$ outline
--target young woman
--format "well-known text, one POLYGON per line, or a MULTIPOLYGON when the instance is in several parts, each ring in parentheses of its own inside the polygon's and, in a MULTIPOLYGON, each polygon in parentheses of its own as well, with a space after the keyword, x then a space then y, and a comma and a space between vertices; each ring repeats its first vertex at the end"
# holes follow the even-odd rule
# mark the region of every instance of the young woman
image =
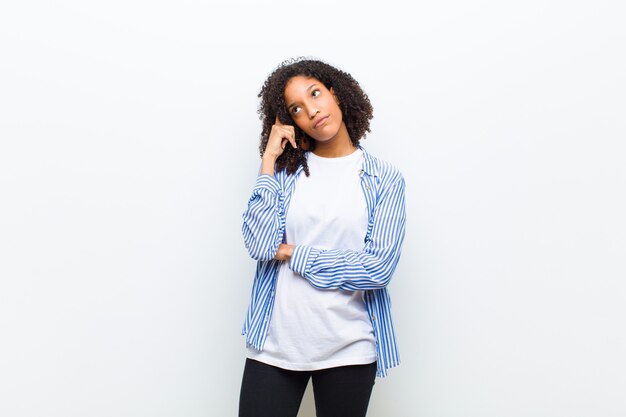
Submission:
POLYGON ((321 61, 301 58, 284 62, 269 75, 260 92, 259 114, 263 124, 260 146, 261 168, 243 217, 243 237, 250 256, 258 261, 253 284, 251 301, 242 329, 248 350, 241 386, 239 416, 296 417, 308 380, 312 378, 317 416, 365 417, 376 376, 385 377, 388 369, 400 363, 391 315, 388 285, 399 259, 405 232, 405 184, 402 174, 391 165, 369 154, 359 143, 368 131, 373 110, 368 97, 351 75, 321 61))

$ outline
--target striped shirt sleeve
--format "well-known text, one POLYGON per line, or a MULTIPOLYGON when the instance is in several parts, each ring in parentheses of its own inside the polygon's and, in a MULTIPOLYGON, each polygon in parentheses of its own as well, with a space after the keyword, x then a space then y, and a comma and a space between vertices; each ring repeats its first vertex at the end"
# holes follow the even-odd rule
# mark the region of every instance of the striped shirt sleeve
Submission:
POLYGON ((374 217, 371 235, 361 251, 341 249, 324 250, 304 245, 296 245, 288 265, 291 269, 305 278, 316 288, 327 289, 362 290, 383 288, 388 285, 399 259, 405 232, 405 183, 403 178, 400 174, 398 179, 386 190, 382 191, 375 206, 374 217))
POLYGON ((260 174, 257 179, 246 209, 243 215, 243 224, 242 229, 245 245, 251 257, 257 260, 269 260, 273 259, 282 240, 284 232, 285 223, 283 194, 278 181, 274 176, 266 174, 260 174))

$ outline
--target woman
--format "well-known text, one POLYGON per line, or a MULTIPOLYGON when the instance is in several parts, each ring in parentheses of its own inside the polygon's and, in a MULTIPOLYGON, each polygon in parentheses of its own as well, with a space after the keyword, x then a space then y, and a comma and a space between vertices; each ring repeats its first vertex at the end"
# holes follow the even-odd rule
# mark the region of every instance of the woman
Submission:
POLYGON ((260 148, 261 168, 243 217, 243 232, 246 248, 257 263, 250 304, 243 328, 248 350, 242 381, 239 416, 296 417, 308 379, 312 378, 317 416, 365 417, 376 376, 385 377, 388 369, 399 364, 387 287, 399 259, 405 232, 404 178, 395 167, 369 154, 360 145, 360 140, 368 132, 373 110, 369 99, 351 75, 319 60, 298 59, 284 62, 270 74, 260 92, 259 114, 263 124, 260 148))

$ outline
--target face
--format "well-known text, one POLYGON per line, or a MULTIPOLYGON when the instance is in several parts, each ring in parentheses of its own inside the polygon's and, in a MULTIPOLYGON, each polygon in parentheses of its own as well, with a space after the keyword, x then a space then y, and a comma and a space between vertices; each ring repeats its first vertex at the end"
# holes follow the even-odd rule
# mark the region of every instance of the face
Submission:
POLYGON ((332 87, 329 91, 323 83, 313 77, 299 76, 293 76, 285 86, 284 96, 288 111, 297 126, 309 136, 317 141, 324 142, 332 140, 336 136, 343 124, 342 113, 332 87))

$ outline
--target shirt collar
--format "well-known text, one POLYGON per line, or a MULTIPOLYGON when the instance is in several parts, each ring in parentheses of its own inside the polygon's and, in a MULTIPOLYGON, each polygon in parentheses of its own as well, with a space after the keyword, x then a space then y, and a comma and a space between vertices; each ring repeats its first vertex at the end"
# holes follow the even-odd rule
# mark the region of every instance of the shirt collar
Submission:
POLYGON ((363 168, 362 168, 365 173, 371 176, 377 177, 378 175, 378 171, 374 162, 373 157, 373 156, 368 153, 361 145, 358 145, 359 149, 361 149, 364 157, 363 168))

